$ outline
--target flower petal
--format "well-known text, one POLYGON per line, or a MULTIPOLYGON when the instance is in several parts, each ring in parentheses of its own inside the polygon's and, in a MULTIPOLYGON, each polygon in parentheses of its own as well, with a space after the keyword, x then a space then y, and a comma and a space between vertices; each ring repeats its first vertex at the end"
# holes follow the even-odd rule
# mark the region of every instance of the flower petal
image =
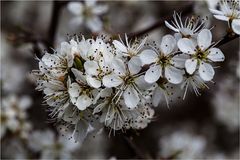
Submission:
POLYGON ((233 30, 236 34, 240 35, 240 19, 235 19, 233 20, 231 25, 233 30))
POLYGON ((68 92, 71 98, 72 97, 78 97, 81 91, 81 87, 76 83, 72 83, 69 87, 68 92))
POLYGON ((225 57, 221 50, 217 48, 211 48, 210 50, 209 48, 209 53, 207 57, 209 59, 213 61, 214 62, 219 62, 224 61, 225 57))
POLYGON ((139 89, 144 90, 150 89, 152 86, 152 84, 151 83, 147 83, 144 78, 146 76, 142 75, 134 79, 135 83, 139 89))
POLYGON ((76 105, 79 110, 84 110, 92 104, 92 99, 86 95, 84 94, 82 94, 82 95, 78 97, 76 104, 76 105))
POLYGON ((75 28, 80 26, 83 22, 83 17, 82 16, 80 17, 73 17, 70 21, 69 23, 71 28, 75 28))
POLYGON ((197 64, 197 59, 195 59, 191 58, 193 59, 189 59, 185 61, 185 65, 186 71, 190 74, 194 74, 192 73, 196 70, 197 64))
POLYGON ((165 67, 165 76, 170 83, 177 84, 181 83, 183 79, 183 76, 182 71, 172 66, 169 66, 165 67))
POLYGON ((176 32, 180 32, 179 31, 178 29, 174 27, 166 21, 165 20, 165 25, 170 29, 176 32))
POLYGON ((171 35, 165 35, 162 39, 161 45, 160 46, 161 52, 162 52, 166 55, 167 55, 172 52, 174 51, 172 50, 174 50, 176 46, 176 42, 175 38, 171 35))
POLYGON ((73 133, 73 137, 75 141, 79 142, 79 144, 82 144, 88 133, 89 124, 85 121, 83 120, 79 120, 75 126, 74 132, 73 133))
POLYGON ((213 79, 215 72, 213 68, 210 64, 203 62, 200 64, 199 71, 200 77, 205 81, 209 81, 213 79))
POLYGON ((229 19, 229 18, 223 15, 214 15, 215 18, 219 20, 226 21, 230 20, 229 19))
POLYGON ((87 74, 92 75, 98 75, 99 71, 98 72, 99 67, 98 63, 95 61, 86 61, 84 64, 84 68, 87 74))
POLYGON ((114 69, 114 72, 118 75, 125 75, 127 71, 126 72, 126 67, 124 63, 121 59, 117 58, 115 58, 112 62, 111 64, 113 69, 114 69))
POLYGON ((76 80, 77 82, 86 84, 86 79, 82 72, 74 68, 71 69, 71 70, 76 78, 76 80))
POLYGON ((137 92, 131 84, 130 86, 128 86, 126 90, 125 90, 123 95, 124 99, 124 101, 127 106, 128 107, 132 109, 136 107, 138 104, 140 100, 138 96, 138 93, 137 92))
POLYGON ((154 107, 158 107, 160 103, 162 100, 163 98, 164 100, 164 95, 162 89, 161 91, 160 87, 156 87, 156 88, 153 93, 152 102, 152 103, 154 107))
POLYGON ((101 87, 101 81, 96 78, 93 77, 89 75, 87 75, 86 78, 87 81, 90 86, 94 88, 98 88, 101 87))
POLYGON ((177 44, 179 49, 184 53, 190 54, 194 54, 195 52, 196 44, 194 44, 194 42, 192 40, 185 38, 181 39, 180 39, 177 44))
POLYGON ((116 49, 120 50, 122 52, 127 53, 128 51, 127 52, 127 47, 122 43, 120 41, 115 40, 113 41, 113 45, 114 45, 116 49))
POLYGON ((140 58, 137 56, 135 56, 131 58, 128 62, 128 67, 131 75, 133 75, 139 73, 139 71, 143 68, 141 67, 142 65, 140 58))
POLYGON ((156 61, 158 57, 157 53, 154 51, 150 49, 146 49, 142 51, 139 55, 142 62, 142 65, 150 64, 156 61))
POLYGON ((83 11, 83 5, 79 2, 70 2, 67 6, 68 10, 73 14, 76 15, 81 15, 83 11))
POLYGON ((106 87, 111 88, 112 87, 116 87, 123 83, 123 80, 117 75, 113 73, 105 76, 104 75, 102 82, 103 80, 103 85, 106 87))
POLYGON ((203 51, 208 48, 211 44, 212 40, 212 36, 211 31, 207 29, 203 29, 198 35, 197 37, 197 41, 198 45, 201 49, 203 51))
POLYGON ((93 32, 98 32, 102 30, 102 22, 99 17, 95 16, 93 17, 88 19, 86 23, 87 23, 87 25, 91 30, 93 32))
POLYGON ((159 79, 162 74, 162 67, 159 65, 153 65, 155 66, 151 66, 147 71, 144 78, 146 82, 150 83, 154 83, 155 82, 159 79))
POLYGON ((221 11, 213 9, 209 9, 211 13, 218 15, 223 15, 225 14, 221 11))

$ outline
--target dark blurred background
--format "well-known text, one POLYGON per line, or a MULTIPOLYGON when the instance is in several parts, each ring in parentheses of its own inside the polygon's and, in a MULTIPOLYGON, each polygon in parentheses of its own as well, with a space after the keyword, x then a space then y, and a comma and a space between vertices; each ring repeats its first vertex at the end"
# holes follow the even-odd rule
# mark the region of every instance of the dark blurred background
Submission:
MULTIPOLYGON (((12 159, 27 158, 31 159, 46 158, 65 158, 64 154, 77 159, 117 159, 121 158, 167 159, 239 159, 239 81, 240 75, 239 52, 239 39, 234 40, 220 47, 226 58, 224 62, 216 66, 216 74, 214 78, 214 83, 208 83, 209 89, 202 90, 202 95, 198 97, 192 92, 188 92, 186 99, 174 100, 168 109, 164 101, 156 109, 156 118, 144 130, 130 131, 124 134, 118 133, 114 136, 108 136, 108 129, 95 138, 90 138, 74 149, 68 149, 68 145, 61 151, 65 153, 60 155, 60 150, 54 148, 60 136, 56 130, 55 126, 47 121, 48 117, 43 104, 43 96, 41 92, 35 91, 35 84, 28 72, 39 67, 35 56, 41 56, 44 49, 49 50, 50 47, 56 48, 61 42, 67 39, 67 35, 82 33, 89 38, 93 33, 86 25, 75 26, 70 23, 73 16, 67 8, 68 1, 1 1, 1 158, 12 159), (49 130, 54 134, 55 139, 50 146, 55 149, 44 148, 40 143, 37 151, 28 142, 29 137, 35 132, 44 132, 49 130), (7 122, 4 118, 21 112, 25 114, 21 120, 20 127, 10 127, 17 122, 7 122), (55 156, 45 150, 50 150, 59 155, 55 156), (4 105, 14 109, 2 110, 4 105), (21 111, 16 110, 20 105, 21 111), (131 138, 126 139, 126 135, 131 138)), ((225 35, 227 23, 214 19, 207 8, 217 7, 214 1, 208 1, 101 1, 96 3, 109 6, 107 12, 99 16, 103 26, 100 32, 104 34, 137 33, 155 24, 161 19, 172 16, 174 10, 181 11, 188 8, 183 17, 195 15, 208 16, 208 27, 216 26, 212 29, 215 42, 225 35)), ((164 34, 174 34, 163 24, 148 33, 150 39, 159 42, 164 34)), ((66 146, 65 142, 60 145, 66 146)))

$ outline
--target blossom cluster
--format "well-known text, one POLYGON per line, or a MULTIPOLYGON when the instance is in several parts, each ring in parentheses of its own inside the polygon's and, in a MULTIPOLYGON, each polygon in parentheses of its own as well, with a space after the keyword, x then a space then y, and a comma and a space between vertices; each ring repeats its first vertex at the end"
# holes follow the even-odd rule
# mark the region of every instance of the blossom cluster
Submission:
POLYGON ((133 129, 142 129, 146 127, 154 117, 154 111, 152 106, 159 106, 160 99, 164 98, 167 102, 173 93, 169 89, 179 85, 183 90, 182 98, 185 98, 188 89, 191 87, 197 95, 200 95, 199 89, 208 87, 206 83, 214 78, 214 63, 224 61, 224 54, 215 45, 212 41, 212 31, 206 28, 205 21, 199 18, 188 18, 183 22, 180 14, 174 13, 174 20, 170 23, 166 21, 165 23, 167 27, 175 32, 174 36, 169 34, 163 36, 160 45, 150 41, 148 37, 134 38, 129 38, 125 33, 124 40, 120 37, 116 39, 100 36, 93 38, 86 38, 83 36, 73 36, 69 41, 61 43, 60 47, 51 53, 45 52, 42 58, 38 59, 39 63, 39 70, 33 70, 32 73, 35 77, 37 81, 37 90, 43 91, 45 100, 48 106, 48 110, 52 118, 56 118, 61 124, 60 130, 72 130, 73 134, 69 138, 82 142, 88 134, 95 134, 99 132, 103 126, 110 128, 110 131, 133 129))

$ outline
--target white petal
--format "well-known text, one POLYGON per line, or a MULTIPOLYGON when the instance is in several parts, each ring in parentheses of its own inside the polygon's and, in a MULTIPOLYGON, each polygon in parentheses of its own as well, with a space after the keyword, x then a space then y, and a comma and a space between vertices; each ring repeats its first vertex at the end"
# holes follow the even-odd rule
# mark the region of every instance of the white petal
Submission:
POLYGON ((165 20, 165 25, 170 29, 176 32, 180 32, 179 31, 178 29, 174 27, 166 21, 165 20))
POLYGON ((112 74, 104 76, 102 82, 103 80, 103 85, 106 87, 111 88, 112 87, 116 87, 123 83, 123 80, 117 75, 113 73, 112 74))
POLYGON ((182 35, 179 33, 175 33, 174 36, 177 42, 182 38, 182 35))
POLYGON ((83 120, 79 120, 75 126, 74 133, 73 131, 73 136, 74 140, 80 143, 81 144, 82 144, 88 133, 89 124, 85 121, 83 120))
POLYGON ((68 107, 64 110, 64 113, 62 118, 63 120, 72 124, 76 124, 78 119, 78 114, 74 114, 74 110, 75 106, 70 106, 68 107))
POLYGON ((162 41, 160 47, 161 51, 166 55, 167 55, 172 52, 175 48, 176 46, 176 42, 175 38, 171 35, 165 35, 162 39, 162 41))
POLYGON ((99 71, 98 72, 99 67, 98 63, 95 61, 86 61, 84 64, 84 68, 87 74, 92 75, 98 75, 99 71))
POLYGON ((236 34, 240 35, 240 19, 235 19, 232 21, 232 25, 231 25, 233 30, 236 34))
POLYGON ((80 26, 83 22, 83 17, 82 16, 80 17, 75 17, 71 18, 70 23, 69 23, 71 28, 75 28, 80 26))
POLYGON ((84 110, 92 104, 92 99, 86 95, 84 94, 83 94, 79 97, 78 98, 76 104, 77 108, 80 110, 84 110))
POLYGON ((162 100, 163 98, 164 100, 164 95, 160 88, 161 87, 157 87, 154 91, 153 93, 152 102, 154 107, 158 107, 160 103, 162 100))
POLYGON ((213 61, 214 62, 219 62, 224 61, 225 57, 221 50, 217 48, 211 48, 210 50, 209 48, 209 53, 207 57, 209 59, 213 61))
POLYGON ((101 103, 94 108, 93 114, 99 113, 101 110, 102 112, 102 110, 107 104, 107 102, 102 102, 104 103, 101 103))
POLYGON ((80 86, 76 83, 72 83, 69 87, 68 91, 70 96, 73 97, 78 97, 81 91, 81 90, 80 86))
POLYGON ((197 40, 198 45, 201 49, 203 51, 208 48, 211 44, 212 40, 212 36, 211 31, 207 29, 203 29, 198 35, 197 40))
POLYGON ((184 68, 185 66, 185 62, 188 58, 189 60, 189 55, 183 54, 179 54, 177 55, 172 58, 172 62, 171 63, 177 68, 184 68))
POLYGON ((131 108, 131 109, 136 107, 140 100, 138 96, 138 95, 137 91, 132 87, 134 86, 129 85, 131 86, 128 86, 126 90, 125 90, 123 95, 125 104, 127 105, 127 107, 131 108))
POLYGON ((197 64, 197 59, 192 59, 194 58, 186 60, 185 65, 186 71, 190 74, 194 74, 192 73, 196 70, 197 64))
POLYGON ((113 41, 113 45, 114 45, 116 49, 120 50, 122 52, 127 53, 128 51, 127 52, 127 47, 119 41, 115 40, 113 41))
POLYGON ((69 11, 75 15, 81 15, 83 10, 83 7, 81 3, 79 2, 72 2, 68 3, 67 7, 69 11))
POLYGON ((121 59, 117 58, 115 58, 112 62, 111 64, 113 69, 114 69, 114 72, 118 75, 125 75, 127 71, 126 72, 126 67, 124 63, 121 59))
POLYGON ((86 79, 82 72, 74 68, 71 69, 71 70, 76 78, 76 80, 77 82, 86 84, 86 79))
POLYGON ((215 18, 219 20, 226 21, 230 20, 229 19, 229 18, 223 15, 214 15, 215 18))
POLYGON ((154 51, 150 49, 146 49, 142 51, 139 55, 142 62, 142 65, 149 64, 150 64, 156 61, 158 57, 157 53, 154 51))
POLYGON ((203 62, 201 62, 199 69, 199 73, 201 78, 205 81, 209 81, 213 79, 215 72, 213 68, 210 64, 203 62))
POLYGON ((60 51, 61 55, 65 56, 69 54, 71 52, 71 48, 70 44, 66 42, 62 42, 61 44, 61 48, 60 51))
POLYGON ((213 9, 208 9, 212 12, 211 13, 218 15, 223 15, 225 14, 221 11, 213 9))
POLYGON ((86 78, 87 81, 90 86, 94 88, 98 88, 101 87, 101 81, 89 75, 87 75, 86 78))
POLYGON ((133 75, 139 73, 139 71, 143 68, 141 67, 142 65, 140 58, 136 56, 135 56, 131 58, 128 63, 128 67, 131 75, 133 75))
POLYGON ((159 65, 153 65, 155 66, 151 66, 147 71, 144 78, 145 78, 145 81, 149 83, 153 83, 157 81, 160 77, 162 74, 162 67, 159 65))
POLYGON ((183 76, 182 71, 172 66, 169 66, 165 67, 165 76, 170 83, 177 84, 181 83, 183 79, 183 76))
POLYGON ((182 38, 184 39, 180 39, 177 44, 179 49, 184 53, 190 54, 194 54, 195 53, 194 49, 195 51, 196 46, 193 42, 193 41, 186 38, 182 38))
POLYGON ((139 89, 144 90, 150 89, 152 86, 152 84, 151 83, 147 83, 144 78, 146 76, 142 75, 134 79, 135 84, 137 85, 139 89))
POLYGON ((91 30, 93 32, 98 32, 102 30, 102 22, 99 17, 95 16, 96 17, 89 18, 86 23, 87 23, 87 25, 91 30))

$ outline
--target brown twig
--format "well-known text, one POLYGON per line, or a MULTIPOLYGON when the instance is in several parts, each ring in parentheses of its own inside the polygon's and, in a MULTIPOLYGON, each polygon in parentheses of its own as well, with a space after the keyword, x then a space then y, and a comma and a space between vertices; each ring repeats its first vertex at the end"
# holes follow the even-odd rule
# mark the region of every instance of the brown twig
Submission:
POLYGON ((66 1, 54 1, 53 4, 52 14, 49 28, 47 40, 49 46, 47 47, 54 47, 54 42, 57 29, 57 28, 59 21, 60 14, 61 8, 68 2, 66 1))
POLYGON ((216 47, 219 47, 235 39, 239 38, 239 35, 235 34, 233 35, 226 34, 228 35, 226 35, 217 43, 216 47))
POLYGON ((129 139, 131 138, 127 136, 123 136, 125 140, 129 146, 129 148, 130 146, 135 153, 137 157, 138 155, 138 158, 142 159, 146 159, 148 158, 144 156, 143 153, 139 148, 140 147, 135 146, 137 145, 131 140, 133 139, 129 139))

